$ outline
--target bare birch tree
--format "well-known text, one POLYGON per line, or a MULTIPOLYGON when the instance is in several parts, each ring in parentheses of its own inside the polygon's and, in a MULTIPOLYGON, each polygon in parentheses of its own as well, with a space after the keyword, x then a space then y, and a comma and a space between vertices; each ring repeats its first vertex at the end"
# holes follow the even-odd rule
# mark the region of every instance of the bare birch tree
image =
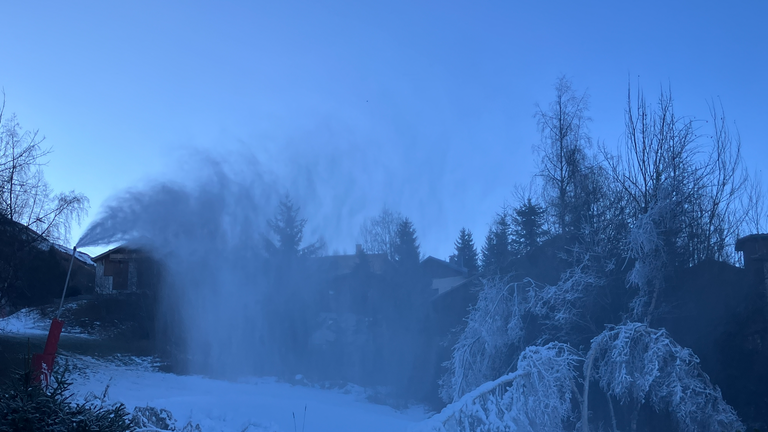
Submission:
POLYGON ((589 104, 589 97, 587 93, 578 94, 568 78, 561 76, 555 84, 555 98, 545 109, 537 105, 535 116, 541 136, 541 142, 535 149, 540 158, 539 165, 539 175, 543 181, 545 200, 552 207, 554 224, 561 234, 578 229, 581 222, 582 201, 585 197, 582 190, 587 172, 587 156, 586 149, 590 143, 587 124, 590 120, 588 116, 589 104))
POLYGON ((765 193, 763 189, 761 171, 755 171, 753 175, 748 179, 745 188, 745 193, 742 197, 742 207, 745 215, 744 226, 744 230, 748 233, 760 234, 765 233, 768 226, 768 206, 766 203, 765 193))
POLYGON ((384 207, 378 215, 365 221, 360 228, 359 237, 365 252, 375 254, 386 253, 389 259, 395 261, 395 247, 397 243, 397 233, 398 227, 404 218, 399 212, 384 207))
POLYGON ((4 118, 5 98, 0 109, 0 217, 2 223, 4 242, 0 267, 0 307, 7 302, 17 274, 17 268, 20 254, 34 245, 45 247, 47 241, 63 243, 68 241, 72 224, 79 221, 86 215, 89 202, 85 195, 73 191, 56 194, 44 177, 43 172, 46 157, 51 154, 51 149, 42 147, 44 139, 37 130, 24 130, 14 114, 4 118))

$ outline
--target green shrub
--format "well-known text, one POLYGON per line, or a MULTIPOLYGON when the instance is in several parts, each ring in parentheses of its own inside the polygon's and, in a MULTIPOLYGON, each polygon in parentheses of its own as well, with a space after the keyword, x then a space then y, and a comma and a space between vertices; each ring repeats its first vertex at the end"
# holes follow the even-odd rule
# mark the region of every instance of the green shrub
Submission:
POLYGON ((120 432, 135 431, 129 420, 129 414, 123 404, 107 404, 104 398, 91 397, 84 402, 73 401, 73 395, 70 389, 72 383, 68 379, 68 366, 54 370, 50 385, 44 387, 33 382, 30 370, 16 372, 15 377, 0 388, 0 432, 38 431, 43 432, 84 432, 89 431, 120 432))

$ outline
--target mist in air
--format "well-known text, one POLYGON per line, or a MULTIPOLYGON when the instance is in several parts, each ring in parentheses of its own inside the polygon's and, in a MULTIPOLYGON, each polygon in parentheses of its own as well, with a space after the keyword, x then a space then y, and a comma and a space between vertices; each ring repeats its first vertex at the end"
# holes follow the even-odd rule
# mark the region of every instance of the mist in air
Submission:
POLYGON ((274 350, 267 349, 263 335, 263 295, 267 289, 264 272, 257 257, 261 254, 260 241, 281 191, 276 183, 269 180, 254 160, 248 166, 208 157, 197 158, 187 177, 173 181, 160 181, 120 193, 112 198, 77 243, 78 247, 125 244, 147 252, 163 266, 162 288, 157 322, 168 337, 164 342, 179 350, 177 359, 188 372, 212 375, 240 375, 254 373, 271 361, 274 350))
MULTIPOLYGON (((415 349, 421 329, 400 318, 403 329, 393 329, 389 322, 409 309, 408 300, 393 295, 392 286, 407 288, 410 283, 349 267, 356 280, 352 282, 335 279, 340 270, 320 259, 324 255, 339 255, 341 247, 352 255, 361 222, 382 209, 386 203, 373 203, 380 193, 366 199, 359 195, 372 181, 355 183, 356 171, 332 170, 316 157, 317 166, 302 165, 301 159, 278 170, 266 168, 265 164, 248 152, 234 152, 225 156, 199 152, 180 157, 182 168, 178 177, 159 179, 114 195, 76 243, 78 247, 125 245, 149 255, 161 267, 156 316, 156 339, 159 353, 178 371, 217 377, 274 376, 291 379, 300 374, 323 380, 342 380, 359 384, 404 387, 413 374, 415 349), (302 230, 297 244, 289 247, 269 223, 280 216, 280 208, 287 198, 294 206, 302 230), (355 290, 366 298, 350 300, 352 305, 328 304, 349 282, 366 288, 355 290), (372 306, 377 312, 363 312, 372 306)), ((422 379, 435 382, 419 392, 431 391, 438 380, 424 373, 422 379)), ((341 168, 350 162, 335 159, 341 168)), ((388 187, 380 185, 377 193, 388 187)))

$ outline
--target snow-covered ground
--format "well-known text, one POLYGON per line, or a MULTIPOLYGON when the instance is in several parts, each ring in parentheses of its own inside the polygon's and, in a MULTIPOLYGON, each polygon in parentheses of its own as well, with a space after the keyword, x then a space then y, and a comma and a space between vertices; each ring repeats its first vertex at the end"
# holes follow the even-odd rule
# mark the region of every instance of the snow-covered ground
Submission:
MULTIPOLYGON (((32 308, 27 308, 19 311, 5 318, 0 318, 0 335, 5 334, 28 336, 44 336, 48 334, 52 319, 44 317, 38 309, 32 308)), ((69 325, 65 325, 62 332, 63 334, 74 335, 81 337, 89 337, 83 330, 77 327, 69 325)), ((64 304, 64 310, 77 307, 77 303, 64 304)))
MULTIPOLYGON (((351 386, 341 390, 329 390, 279 382, 268 378, 250 378, 231 382, 196 376, 183 376, 160 372, 154 367, 149 359, 126 356, 104 359, 71 354, 60 350, 58 359, 67 360, 73 371, 72 388, 78 399, 85 399, 89 393, 102 395, 108 385, 107 397, 110 402, 123 402, 131 413, 137 407, 150 407, 166 409, 172 413, 180 429, 189 422, 200 425, 203 432, 226 431, 249 431, 360 432, 405 432, 428 417, 423 408, 412 408, 406 411, 398 411, 391 407, 367 402, 363 388, 351 386)), ((45 338, 50 326, 50 320, 34 309, 26 309, 0 320, 0 335, 45 338)), ((100 339, 80 334, 80 329, 65 325, 64 334, 98 343, 100 339)))
POLYGON ((50 320, 44 320, 38 311, 31 309, 25 309, 5 318, 0 319, 0 333, 7 333, 23 335, 47 335, 50 325, 50 320))
POLYGON ((405 431, 427 417, 422 409, 414 408, 404 412, 385 406, 367 402, 361 389, 352 387, 342 390, 327 390, 287 384, 264 378, 243 379, 236 382, 222 381, 196 376, 181 376, 158 372, 145 360, 127 357, 124 362, 98 360, 86 357, 68 357, 74 370, 73 391, 83 399, 89 392, 101 395, 109 384, 108 400, 123 402, 131 412, 136 407, 149 406, 170 410, 180 428, 189 422, 200 424, 202 431, 252 431, 359 432, 392 432, 405 431))

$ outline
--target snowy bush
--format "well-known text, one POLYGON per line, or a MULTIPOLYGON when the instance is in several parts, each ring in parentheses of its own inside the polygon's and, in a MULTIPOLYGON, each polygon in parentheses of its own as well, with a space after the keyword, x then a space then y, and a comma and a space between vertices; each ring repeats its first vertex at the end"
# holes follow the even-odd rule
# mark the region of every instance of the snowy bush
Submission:
POLYGON ((535 315, 541 322, 560 333, 583 321, 584 303, 590 290, 602 282, 588 270, 588 262, 585 258, 581 263, 565 273, 558 284, 551 286, 537 283, 528 278, 520 282, 513 282, 503 277, 485 279, 476 305, 471 308, 466 327, 453 348, 452 359, 445 364, 449 370, 441 381, 441 395, 446 402, 454 402, 483 383, 491 381, 508 372, 514 366, 513 359, 524 348, 525 314, 535 315))
POLYGON ((549 327, 553 327, 562 332, 568 331, 576 324, 584 321, 585 302, 589 297, 590 290, 602 283, 601 279, 589 270, 588 253, 579 258, 579 263, 562 274, 559 283, 553 286, 538 284, 530 284, 527 292, 530 304, 530 309, 532 313, 539 317, 541 321, 549 327))
POLYGON ((708 377, 699 367, 699 359, 692 351, 677 344, 664 329, 657 330, 640 323, 628 323, 623 325, 610 327, 594 339, 588 358, 593 359, 595 376, 603 390, 623 403, 633 401, 640 403, 649 402, 656 410, 667 409, 672 413, 682 431, 691 432, 744 430, 735 411, 723 400, 719 388, 711 384, 708 377))
POLYGON ((639 216, 630 231, 627 243, 627 256, 635 260, 635 264, 627 276, 629 285, 634 287, 639 291, 630 305, 630 319, 638 321, 649 318, 653 313, 658 295, 663 286, 663 277, 667 260, 662 234, 668 222, 671 203, 662 202, 657 204, 646 213, 639 216))
POLYGON ((559 343, 551 343, 543 347, 537 346, 529 347, 519 355, 517 371, 481 385, 446 407, 443 411, 420 426, 421 430, 433 432, 490 432, 513 431, 559 432, 564 430, 564 425, 574 418, 571 396, 575 381, 578 379, 575 366, 582 359, 577 353, 566 345, 559 343))
POLYGON ((527 290, 535 283, 529 279, 522 282, 512 282, 507 278, 498 277, 485 280, 476 305, 471 308, 466 327, 453 349, 452 358, 446 364, 449 370, 441 381, 441 395, 446 402, 454 402, 483 383, 494 380, 507 371, 510 365, 504 362, 509 358, 509 351, 522 342, 524 332, 523 315, 528 307, 525 297, 527 290))
POLYGON ((136 407, 131 417, 131 424, 139 430, 151 430, 172 431, 176 431, 176 421, 171 412, 165 409, 160 409, 153 407, 148 406, 144 407, 136 407))
POLYGON ((167 432, 165 431, 173 432, 177 431, 182 432, 201 432, 202 430, 198 424, 194 424, 190 421, 181 429, 176 428, 177 421, 169 410, 147 406, 145 407, 136 407, 131 417, 131 423, 137 430, 137 432, 167 432))
POLYGON ((578 353, 565 344, 554 342, 542 347, 536 346, 528 347, 520 356, 518 363, 518 371, 524 374, 522 379, 515 381, 509 391, 511 398, 516 399, 514 404, 517 408, 518 414, 532 430, 544 432, 549 431, 562 431, 564 423, 574 416, 571 398, 578 377, 575 367, 582 359, 578 353))

